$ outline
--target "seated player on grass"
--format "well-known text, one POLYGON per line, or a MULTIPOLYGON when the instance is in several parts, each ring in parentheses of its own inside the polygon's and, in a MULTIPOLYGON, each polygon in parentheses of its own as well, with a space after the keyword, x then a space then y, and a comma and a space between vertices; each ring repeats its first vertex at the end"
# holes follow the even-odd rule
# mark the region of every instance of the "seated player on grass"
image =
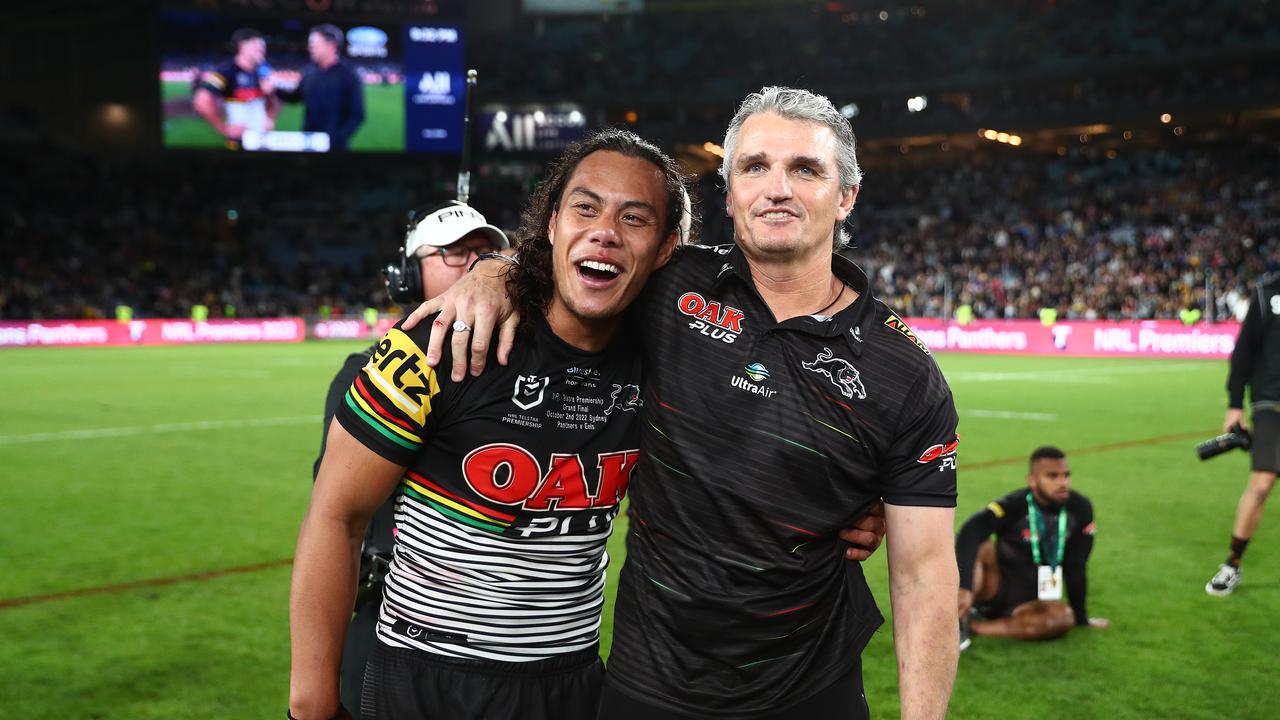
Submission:
POLYGON ((969 646, 972 634, 1038 640, 1059 638, 1075 626, 1108 627, 1108 620, 1088 617, 1086 610, 1086 564, 1093 546, 1095 526, 1092 504, 1086 497, 1070 489, 1071 472, 1063 451, 1047 445, 1032 452, 1026 488, 1016 489, 967 519, 958 534, 956 552, 960 575, 959 610, 962 650, 969 646))

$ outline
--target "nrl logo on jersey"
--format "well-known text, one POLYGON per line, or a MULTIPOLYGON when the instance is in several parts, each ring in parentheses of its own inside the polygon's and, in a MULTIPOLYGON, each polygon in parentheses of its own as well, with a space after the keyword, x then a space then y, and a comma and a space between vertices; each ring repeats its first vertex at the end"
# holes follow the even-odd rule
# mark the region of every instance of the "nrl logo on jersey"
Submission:
POLYGON ((694 319, 687 326, 707 337, 729 344, 733 343, 742 332, 742 324, 746 314, 740 309, 713 301, 709 301, 697 292, 686 292, 677 299, 677 309, 683 314, 694 319))
POLYGON ((515 382, 512 398, 512 402, 521 409, 528 410, 542 403, 544 398, 545 390, 549 383, 549 377, 540 377, 536 375, 518 375, 515 382))
POLYGON ((802 362, 802 366, 806 369, 825 376, 835 385, 846 398, 866 399, 866 389, 861 380, 859 371, 847 360, 834 356, 830 348, 825 347, 812 362, 802 362))

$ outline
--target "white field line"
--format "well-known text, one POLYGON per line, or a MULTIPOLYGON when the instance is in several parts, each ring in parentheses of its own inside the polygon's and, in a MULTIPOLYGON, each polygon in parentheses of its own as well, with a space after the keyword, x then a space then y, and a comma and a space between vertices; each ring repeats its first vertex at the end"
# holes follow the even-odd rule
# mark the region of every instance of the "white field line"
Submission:
POLYGON ((959 411, 961 416, 1000 419, 1023 420, 1047 422, 1057 421, 1058 415, 1049 413, 1022 412, 976 409, 959 411))
POLYGON ((69 440, 81 440, 124 437, 142 435, 229 429, 239 429, 315 423, 319 424, 323 417, 316 415, 303 416, 213 421, 203 421, 88 429, 57 432, 11 435, 0 435, 0 445, 69 440))

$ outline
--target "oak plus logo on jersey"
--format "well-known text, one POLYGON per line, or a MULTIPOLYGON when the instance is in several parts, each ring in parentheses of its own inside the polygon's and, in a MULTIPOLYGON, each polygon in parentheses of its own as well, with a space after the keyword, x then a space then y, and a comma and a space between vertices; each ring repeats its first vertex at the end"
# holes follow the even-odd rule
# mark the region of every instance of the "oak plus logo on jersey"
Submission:
MULTIPOLYGON (((958 433, 952 442, 935 444, 926 449, 916 461, 921 464, 929 464, 937 461, 939 471, 956 470, 956 454, 960 439, 958 433)), ((997 516, 1003 516, 1003 508, 997 516)))
POLYGON ((545 395, 545 390, 549 383, 549 377, 529 374, 531 375, 517 375, 513 389, 512 402, 521 409, 528 410, 542 403, 545 395))
MULTIPOLYGON (((624 496, 639 455, 638 449, 601 453, 596 456, 594 477, 589 478, 581 455, 553 453, 545 473, 535 455, 515 444, 495 443, 482 446, 468 453, 463 462, 463 474, 470 488, 487 500, 532 511, 581 510, 597 509, 614 511, 624 496)), ((516 529, 523 536, 553 532, 568 533, 571 528, 572 517, 535 518, 527 527, 516 529)), ((595 529, 602 518, 587 513, 580 517, 588 529, 595 529)))
POLYGON ((763 364, 756 362, 744 367, 742 375, 735 375, 731 377, 731 386, 759 395, 764 398, 770 398, 777 394, 776 390, 761 384, 769 378, 769 372, 763 364))
POLYGON ((434 371, 427 365, 419 347, 401 330, 393 328, 378 343, 365 370, 368 377, 391 401, 420 424, 424 422, 430 409, 430 398, 440 391, 434 371))
POLYGON ((733 343, 742 332, 742 324, 746 314, 740 309, 705 299, 701 294, 694 292, 686 292, 677 299, 677 309, 683 314, 694 319, 687 326, 707 337, 729 344, 733 343))
POLYGON ((802 361, 802 366, 807 370, 827 377, 846 398, 866 399, 866 389, 860 377, 859 371, 847 360, 835 356, 829 347, 824 347, 813 361, 802 361))

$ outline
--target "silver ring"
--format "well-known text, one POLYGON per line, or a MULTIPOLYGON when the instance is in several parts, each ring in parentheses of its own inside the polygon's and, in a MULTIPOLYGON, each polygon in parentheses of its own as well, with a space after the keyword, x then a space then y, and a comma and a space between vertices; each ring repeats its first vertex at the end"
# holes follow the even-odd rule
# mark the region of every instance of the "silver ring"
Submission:
POLYGON ((459 319, 454 322, 452 326, 452 330, 457 333, 464 333, 472 331, 472 327, 465 322, 459 319))

